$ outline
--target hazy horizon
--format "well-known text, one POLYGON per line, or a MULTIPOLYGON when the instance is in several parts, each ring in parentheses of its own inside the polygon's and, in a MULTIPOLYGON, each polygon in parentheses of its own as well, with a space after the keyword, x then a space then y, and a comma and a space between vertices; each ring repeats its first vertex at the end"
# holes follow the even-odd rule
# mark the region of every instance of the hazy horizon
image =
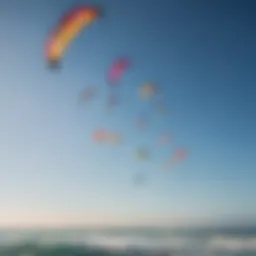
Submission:
POLYGON ((12 222, 10 218, 5 220, 1 219, 0 225, 0 229, 4 228, 19 229, 53 229, 57 228, 64 229, 97 228, 144 228, 168 228, 166 229, 173 228, 226 228, 253 227, 251 228, 256 227, 256 222, 254 217, 249 218, 244 216, 245 217, 233 217, 229 216, 216 218, 208 217, 204 217, 184 218, 176 216, 170 217, 166 217, 150 218, 146 216, 137 216, 133 218, 119 219, 118 221, 116 217, 111 218, 113 219, 106 222, 106 218, 99 218, 99 216, 93 219, 88 218, 88 216, 79 216, 71 215, 65 219, 60 220, 59 218, 52 219, 49 221, 40 222, 37 220, 43 217, 39 215, 40 216, 34 217, 34 221, 28 218, 29 222, 24 220, 19 222, 15 221, 12 222))

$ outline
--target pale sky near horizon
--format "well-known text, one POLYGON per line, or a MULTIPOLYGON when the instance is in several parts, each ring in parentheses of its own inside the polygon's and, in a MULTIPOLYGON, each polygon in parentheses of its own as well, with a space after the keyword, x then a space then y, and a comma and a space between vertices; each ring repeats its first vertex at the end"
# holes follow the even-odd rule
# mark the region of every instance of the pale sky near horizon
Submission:
POLYGON ((256 109, 255 64, 256 56, 255 45, 256 5, 254 1, 242 1, 164 0, 156 2, 151 0, 129 1, 122 0, 90 1, 104 7, 104 17, 87 29, 73 42, 64 58, 61 72, 52 72, 47 69, 43 53, 45 40, 63 13, 76 2, 71 0, 54 1, 2 0, 0 4, 0 29, 1 33, 0 50, 0 153, 1 157, 0 166, 0 225, 38 225, 62 223, 136 223, 143 219, 147 222, 182 222, 196 219, 200 216, 213 220, 224 218, 252 218, 256 216, 256 165, 255 161, 256 145, 256 109), (107 70, 115 58, 122 55, 129 56, 134 64, 124 77, 119 89, 122 104, 111 115, 104 110, 103 101, 107 86, 105 79, 107 70), (153 116, 150 106, 143 105, 137 95, 138 87, 146 81, 155 81, 163 87, 169 116, 153 116), (123 145, 112 147, 95 145, 91 139, 92 130, 100 126, 122 132, 125 136, 123 145), (172 172, 164 172, 161 165, 174 148, 180 146, 188 147, 190 153, 189 158, 172 172), (90 85, 98 86, 102 93, 87 109, 77 107, 77 97, 80 91, 90 85), (142 109, 152 116, 152 122, 143 136, 134 129, 134 121, 142 109), (150 147, 152 157, 148 163, 139 165, 133 159, 135 148, 142 145, 150 147), (157 136, 167 130, 174 134, 173 142, 166 148, 156 145, 157 136), (140 170, 148 174, 148 181, 138 189, 132 184, 132 176, 140 170))

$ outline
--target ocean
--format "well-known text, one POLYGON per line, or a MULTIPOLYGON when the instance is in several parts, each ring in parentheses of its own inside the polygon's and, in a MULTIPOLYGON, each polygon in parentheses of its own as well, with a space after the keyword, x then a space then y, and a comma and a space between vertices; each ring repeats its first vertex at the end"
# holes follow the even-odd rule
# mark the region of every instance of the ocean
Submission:
POLYGON ((53 230, 47 229, 38 230, 4 229, 0 230, 0 256, 84 256, 82 255, 92 256, 168 256, 256 256, 256 228, 250 228, 184 228, 180 229, 160 228, 111 228, 59 229, 53 230))

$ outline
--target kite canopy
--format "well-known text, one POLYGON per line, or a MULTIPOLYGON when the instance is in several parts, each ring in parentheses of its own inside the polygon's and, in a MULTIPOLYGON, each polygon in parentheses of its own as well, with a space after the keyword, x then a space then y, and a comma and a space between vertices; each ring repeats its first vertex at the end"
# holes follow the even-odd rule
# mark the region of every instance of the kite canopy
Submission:
POLYGON ((108 99, 107 103, 107 107, 110 108, 115 107, 119 104, 119 100, 117 96, 118 95, 111 94, 108 99))
POLYGON ((87 87, 89 88, 85 88, 81 93, 78 98, 78 103, 83 104, 81 103, 86 103, 90 101, 95 97, 97 93, 96 89, 92 87, 87 87))
POLYGON ((120 144, 122 140, 122 136, 118 133, 108 133, 107 138, 107 142, 113 145, 116 145, 120 144))
POLYGON ((107 132, 105 130, 99 129, 100 130, 96 130, 93 134, 93 140, 99 143, 102 143, 106 141, 107 136, 107 132))
POLYGON ((99 8, 87 6, 78 6, 73 8, 65 15, 61 19, 58 24, 53 31, 48 40, 46 44, 46 58, 50 68, 54 68, 58 67, 59 63, 63 57, 68 47, 71 43, 79 34, 83 29, 92 23, 100 17, 101 11, 99 8))
POLYGON ((186 159, 188 155, 188 150, 184 148, 179 148, 175 150, 174 155, 173 157, 174 161, 178 162, 182 161, 186 159))
POLYGON ((137 128, 142 129, 143 129, 147 126, 149 121, 148 118, 144 117, 146 116, 142 116, 140 117, 136 120, 136 124, 137 128))
POLYGON ((110 84, 114 84, 119 83, 125 71, 130 67, 131 63, 129 59, 125 57, 118 58, 120 59, 115 60, 110 69, 108 74, 108 78, 107 79, 110 84))
POLYGON ((136 155, 138 160, 144 161, 149 159, 150 158, 148 150, 145 148, 139 148, 138 150, 137 148, 136 155))
POLYGON ((165 167, 168 169, 171 169, 173 167, 177 164, 183 161, 187 158, 188 154, 188 150, 184 148, 177 148, 174 152, 171 158, 167 163, 165 167))
POLYGON ((144 84, 140 89, 140 93, 139 91, 141 99, 146 100, 151 98, 156 94, 157 90, 156 85, 151 83, 148 83, 144 84))
POLYGON ((133 179, 133 183, 138 186, 138 185, 142 185, 144 182, 145 184, 146 178, 145 174, 141 173, 138 173, 134 175, 133 179))
POLYGON ((169 144, 171 139, 171 135, 168 133, 160 135, 159 139, 159 143, 162 145, 166 145, 169 144))

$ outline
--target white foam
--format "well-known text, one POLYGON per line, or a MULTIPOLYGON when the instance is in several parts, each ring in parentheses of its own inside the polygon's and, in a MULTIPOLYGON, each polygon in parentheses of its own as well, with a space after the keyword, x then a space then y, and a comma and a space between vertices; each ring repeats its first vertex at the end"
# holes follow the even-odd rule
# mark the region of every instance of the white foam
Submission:
POLYGON ((212 238, 210 242, 209 243, 209 248, 212 250, 222 251, 235 252, 256 252, 256 237, 246 238, 239 238, 228 236, 218 236, 213 238, 212 238))
POLYGON ((130 236, 119 236, 121 237, 113 236, 94 236, 96 237, 91 237, 86 240, 86 243, 89 245, 96 246, 100 246, 113 249, 126 249, 130 247, 138 248, 151 249, 172 249, 179 250, 189 245, 188 240, 184 238, 174 237, 159 238, 154 238, 130 236))
POLYGON ((0 240, 0 244, 5 245, 9 244, 10 245, 31 242, 35 241, 43 245, 52 245, 58 243, 63 243, 73 245, 82 245, 96 247, 101 247, 113 250, 125 250, 129 249, 142 250, 164 250, 181 252, 184 251, 190 252, 190 254, 181 254, 184 255, 192 255, 191 251, 205 251, 201 254, 199 253, 196 255, 214 255, 215 252, 233 253, 242 252, 256 252, 256 237, 247 237, 223 236, 205 237, 201 238, 196 236, 189 236, 189 237, 169 235, 158 237, 152 237, 144 235, 139 236, 135 233, 130 235, 119 235, 101 234, 86 232, 41 232, 36 235, 35 233, 31 234, 21 233, 20 234, 14 233, 13 234, 9 233, 2 234, 0 240))

